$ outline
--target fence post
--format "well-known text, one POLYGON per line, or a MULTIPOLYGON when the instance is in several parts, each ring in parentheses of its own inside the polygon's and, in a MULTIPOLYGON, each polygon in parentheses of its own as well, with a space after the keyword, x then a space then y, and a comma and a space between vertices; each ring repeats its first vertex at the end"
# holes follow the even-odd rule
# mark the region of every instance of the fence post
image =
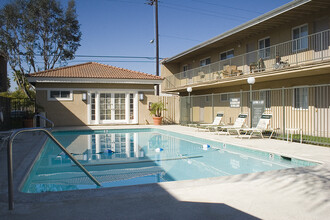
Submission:
POLYGON ((212 100, 211 98, 212 106, 212 119, 214 119, 214 94, 213 93, 211 94, 212 100))
POLYGON ((285 90, 283 86, 282 89, 282 107, 283 111, 282 109, 283 113, 283 129, 282 133, 283 133, 282 139, 285 140, 285 134, 286 136, 285 131, 285 90))

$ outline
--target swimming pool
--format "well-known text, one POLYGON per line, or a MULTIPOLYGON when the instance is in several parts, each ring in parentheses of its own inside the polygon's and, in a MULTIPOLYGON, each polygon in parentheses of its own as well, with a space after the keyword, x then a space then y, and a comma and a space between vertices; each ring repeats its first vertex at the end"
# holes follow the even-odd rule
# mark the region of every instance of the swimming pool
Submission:
MULTIPOLYGON (((305 166, 314 166, 316 163, 306 161, 254 150, 176 133, 159 129, 127 129, 123 130, 103 130, 61 131, 52 133, 71 154, 105 187, 111 187, 183 180, 188 180, 259 172, 305 166)), ((62 191, 84 189, 98 187, 53 143, 48 141, 39 155, 23 185, 20 191, 28 193, 37 193, 51 191, 62 191)))

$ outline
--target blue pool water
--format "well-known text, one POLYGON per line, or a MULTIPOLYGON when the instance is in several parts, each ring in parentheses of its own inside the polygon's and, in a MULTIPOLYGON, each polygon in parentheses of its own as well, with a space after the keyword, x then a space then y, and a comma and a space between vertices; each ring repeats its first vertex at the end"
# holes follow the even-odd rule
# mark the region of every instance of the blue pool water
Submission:
MULTIPOLYGON (((66 131, 52 133, 61 143, 104 187, 110 187, 172 181, 185 180, 232 175, 290 168, 316 165, 316 163, 275 155, 268 153, 230 145, 157 129, 128 129, 123 130, 66 131)), ((28 193, 37 193, 49 191, 61 191, 91 188, 98 188, 53 142, 48 141, 44 147, 27 178, 21 190, 28 193)))

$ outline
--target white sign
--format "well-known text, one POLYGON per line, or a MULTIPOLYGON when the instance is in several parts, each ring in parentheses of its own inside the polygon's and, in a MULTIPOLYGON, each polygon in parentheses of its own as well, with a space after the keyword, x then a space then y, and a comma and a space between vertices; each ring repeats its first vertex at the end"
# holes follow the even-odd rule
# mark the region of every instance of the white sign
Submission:
POLYGON ((239 108, 240 106, 240 98, 230 98, 230 107, 233 108, 239 108))

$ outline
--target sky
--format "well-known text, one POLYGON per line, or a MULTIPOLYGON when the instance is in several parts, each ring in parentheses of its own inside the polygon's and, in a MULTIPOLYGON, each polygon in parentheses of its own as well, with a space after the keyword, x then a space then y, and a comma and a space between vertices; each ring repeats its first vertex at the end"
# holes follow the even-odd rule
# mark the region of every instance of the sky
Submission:
MULTIPOLYGON (((105 58, 95 57, 76 57, 73 61, 68 61, 68 66, 91 61, 147 73, 151 74, 155 74, 156 69, 155 65, 155 44, 149 42, 155 38, 155 18, 154 7, 147 4, 148 0, 76 0, 76 9, 82 34, 81 45, 75 55, 102 56, 110 56, 105 58), (111 56, 119 56, 122 58, 115 58, 111 56), (127 57, 142 57, 140 58, 125 58, 127 57)), ((193 47, 263 14, 287 3, 292 0, 232 0, 228 1, 210 0, 159 0, 159 54, 161 58, 171 57, 177 54, 193 47)), ((0 7, 1 7, 12 0, 0 0, 0 7)), ((64 7, 66 7, 68 0, 59 0, 64 7)), ((8 67, 8 75, 12 80, 12 70, 8 67)), ((16 87, 16 83, 11 81, 11 91, 16 87)))

